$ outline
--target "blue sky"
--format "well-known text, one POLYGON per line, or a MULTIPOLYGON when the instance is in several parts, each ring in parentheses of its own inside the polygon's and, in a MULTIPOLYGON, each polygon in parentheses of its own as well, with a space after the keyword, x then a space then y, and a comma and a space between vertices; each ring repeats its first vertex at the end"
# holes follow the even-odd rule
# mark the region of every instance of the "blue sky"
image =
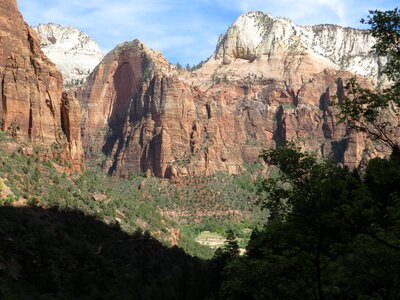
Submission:
POLYGON ((161 51, 171 63, 179 62, 184 65, 188 63, 195 64, 211 55, 215 48, 219 35, 224 33, 240 14, 251 11, 264 11, 276 16, 291 18, 298 25, 311 25, 325 23, 331 23, 354 27, 362 28, 359 20, 367 15, 368 10, 375 9, 387 10, 399 5, 399 0, 225 0, 111 0, 17 0, 20 9, 26 21, 32 26, 42 23, 52 22, 57 24, 75 26, 91 36, 100 46, 105 53, 111 50, 119 43, 137 38, 143 41, 148 47, 161 51))

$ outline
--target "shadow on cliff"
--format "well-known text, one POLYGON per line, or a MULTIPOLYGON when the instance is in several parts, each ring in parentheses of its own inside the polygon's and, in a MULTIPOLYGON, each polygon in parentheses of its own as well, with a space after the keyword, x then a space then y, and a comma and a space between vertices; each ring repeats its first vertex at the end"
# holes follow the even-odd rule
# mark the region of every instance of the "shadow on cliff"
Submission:
POLYGON ((283 106, 280 106, 277 112, 276 113, 276 127, 274 131, 273 138, 274 142, 275 141, 277 146, 282 146, 286 144, 286 126, 283 106))
POLYGON ((125 141, 124 132, 124 127, 127 121, 129 121, 129 115, 130 105, 135 89, 135 75, 131 66, 128 62, 121 58, 119 58, 118 67, 113 77, 113 82, 116 92, 116 96, 108 122, 109 132, 105 138, 105 142, 103 146, 102 151, 108 156, 112 154, 114 150, 114 162, 113 165, 109 171, 111 173, 114 171, 116 158, 124 146, 125 141), (116 144, 118 144, 117 149, 113 150, 116 144))
POLYGON ((0 299, 205 299, 212 289, 211 282, 213 277, 208 262, 189 256, 177 247, 168 248, 145 233, 138 231, 132 235, 125 234, 118 226, 110 226, 78 211, 60 211, 56 209, 44 209, 36 207, 17 208, 0 206, 0 299))
MULTIPOLYGON (((128 134, 132 133, 130 129, 134 127, 140 128, 139 124, 149 112, 149 102, 154 91, 154 80, 151 81, 147 89, 144 92, 143 79, 143 70, 147 70, 150 63, 146 56, 134 59, 128 59, 122 55, 118 61, 118 67, 113 76, 113 84, 115 88, 115 100, 108 122, 109 132, 105 139, 102 151, 106 156, 113 155, 113 162, 108 171, 112 175, 117 169, 118 158, 122 150, 128 146, 131 138, 128 134), (144 104, 142 101, 141 96, 144 96, 144 104), (129 129, 126 125, 132 127, 129 129)), ((138 165, 134 171, 138 172, 146 170, 145 166, 138 165)), ((141 146, 143 146, 141 137, 141 146)))

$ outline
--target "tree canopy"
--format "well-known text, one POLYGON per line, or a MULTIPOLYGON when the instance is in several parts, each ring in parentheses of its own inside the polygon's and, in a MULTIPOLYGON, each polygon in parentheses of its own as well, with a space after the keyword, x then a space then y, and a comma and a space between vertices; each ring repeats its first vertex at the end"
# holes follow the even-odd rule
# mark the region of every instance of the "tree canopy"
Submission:
POLYGON ((381 141, 392 148, 392 150, 399 151, 396 140, 398 135, 399 121, 400 89, 400 12, 398 8, 383 12, 378 10, 370 11, 369 17, 361 22, 370 25, 370 34, 377 40, 374 49, 377 56, 381 56, 386 62, 382 69, 378 79, 383 83, 381 87, 375 90, 363 87, 354 77, 346 86, 347 95, 341 105, 340 122, 347 122, 354 128, 359 131, 366 132, 372 139, 376 139, 381 141))

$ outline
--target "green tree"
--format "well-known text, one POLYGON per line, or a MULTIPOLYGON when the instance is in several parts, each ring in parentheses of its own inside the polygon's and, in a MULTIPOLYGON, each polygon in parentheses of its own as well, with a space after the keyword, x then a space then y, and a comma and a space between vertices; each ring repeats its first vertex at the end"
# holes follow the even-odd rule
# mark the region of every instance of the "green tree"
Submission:
POLYGON ((279 176, 274 180, 266 180, 258 186, 264 197, 259 204, 271 212, 268 223, 263 230, 254 231, 247 248, 247 256, 229 262, 224 269, 224 280, 221 285, 221 296, 228 299, 397 299, 400 291, 400 278, 392 275, 400 270, 399 246, 400 242, 400 160, 393 156, 387 159, 375 159, 370 162, 363 177, 356 172, 329 161, 320 161, 309 154, 300 152, 294 145, 289 144, 284 147, 262 152, 262 156, 267 162, 278 166, 280 170, 279 176))
POLYGON ((347 95, 341 105, 341 112, 339 117, 341 122, 346 122, 357 131, 365 132, 373 139, 380 140, 396 152, 399 152, 399 148, 395 140, 395 131, 399 126, 400 84, 400 10, 396 8, 388 11, 370 11, 370 16, 362 22, 371 26, 370 31, 371 35, 376 38, 376 43, 374 47, 376 54, 386 58, 387 62, 382 71, 382 78, 386 79, 390 82, 385 87, 375 90, 371 90, 364 87, 354 78, 346 85, 347 95))
POLYGON ((370 25, 370 34, 376 38, 376 43, 374 47, 378 55, 387 56, 388 58, 388 64, 385 65, 384 69, 384 73, 388 78, 393 81, 393 86, 399 93, 400 87, 398 84, 400 80, 400 12, 399 8, 394 8, 396 9, 385 11, 380 11, 378 10, 370 11, 370 14, 366 20, 361 20, 362 23, 370 25))
POLYGON ((226 239, 224 247, 224 251, 228 253, 230 258, 234 258, 238 256, 240 253, 240 251, 239 246, 234 233, 233 230, 229 229, 226 233, 226 239))
POLYGON ((221 289, 221 284, 224 280, 226 282, 228 277, 224 274, 224 269, 230 264, 238 259, 240 252, 238 242, 236 241, 236 237, 233 231, 229 229, 226 232, 226 239, 223 247, 216 250, 214 256, 211 261, 211 264, 214 278, 213 279, 214 286, 213 287, 213 293, 217 299, 218 298, 218 294, 221 289))

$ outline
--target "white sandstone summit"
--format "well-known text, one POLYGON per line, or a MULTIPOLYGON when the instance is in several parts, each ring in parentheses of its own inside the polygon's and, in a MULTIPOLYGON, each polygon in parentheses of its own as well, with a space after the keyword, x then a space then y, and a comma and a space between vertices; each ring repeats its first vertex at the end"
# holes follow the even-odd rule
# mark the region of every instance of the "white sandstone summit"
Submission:
POLYGON ((70 26, 63 26, 51 23, 47 24, 41 24, 33 28, 38 34, 40 38, 42 50, 59 69, 62 72, 64 80, 64 85, 77 85, 83 82, 92 71, 98 64, 104 56, 97 43, 92 40, 89 36, 78 29, 70 26))
MULTIPOLYGON (((201 69, 196 72, 196 76, 205 82, 209 82, 209 78, 235 80, 254 75, 258 78, 280 78, 301 84, 327 69, 349 72, 383 82, 380 77, 382 66, 386 64, 386 59, 377 56, 373 49, 376 40, 365 30, 355 29, 333 25, 298 26, 286 18, 278 18, 262 12, 250 12, 240 16, 220 38, 215 51, 201 69)), ((39 33, 43 51, 58 67, 63 74, 65 86, 83 82, 104 56, 97 45, 90 37, 73 27, 65 27, 54 24, 43 24, 33 28, 39 33)))
POLYGON ((277 18, 262 12, 251 12, 242 15, 231 25, 226 33, 220 37, 216 50, 210 59, 209 64, 221 64, 227 67, 219 67, 223 69, 247 68, 255 73, 265 73, 279 76, 288 71, 294 72, 301 64, 304 69, 309 60, 319 63, 308 67, 308 69, 330 68, 347 71, 379 80, 381 66, 385 64, 385 59, 376 55, 372 48, 376 40, 365 30, 346 28, 336 25, 297 26, 291 20, 284 18, 277 18))

